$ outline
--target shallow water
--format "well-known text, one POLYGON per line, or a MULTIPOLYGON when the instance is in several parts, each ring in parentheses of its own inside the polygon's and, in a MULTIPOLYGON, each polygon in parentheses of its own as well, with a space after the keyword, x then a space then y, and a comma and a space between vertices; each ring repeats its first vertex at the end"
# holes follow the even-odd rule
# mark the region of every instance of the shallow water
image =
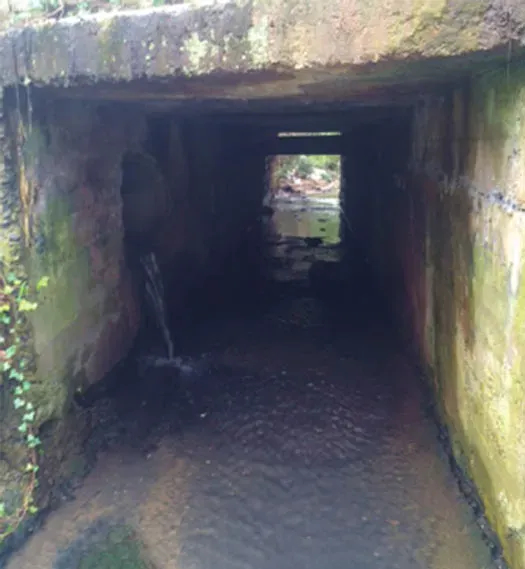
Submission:
POLYGON ((335 198, 282 197, 273 201, 274 213, 267 227, 267 232, 269 237, 266 252, 269 259, 270 279, 277 281, 284 282, 304 280, 313 261, 321 259, 335 261, 340 258, 340 215, 339 200, 335 198), (322 247, 307 247, 304 240, 309 238, 316 238, 322 240, 322 247))
POLYGON ((276 234, 284 238, 289 237, 303 238, 310 237, 321 237, 326 244, 337 244, 340 240, 340 207, 338 198, 308 197, 289 197, 276 199, 272 202, 275 212, 272 219, 273 228, 276 234))
POLYGON ((387 349, 379 332, 362 332, 349 343, 316 336, 305 323, 298 327, 289 316, 294 306, 285 302, 265 319, 241 319, 217 322, 203 338, 216 365, 205 374, 178 380, 163 368, 160 378, 151 373, 151 385, 143 386, 116 405, 120 435, 101 458, 73 500, 52 514, 45 525, 10 563, 9 569, 75 568, 97 538, 97 522, 104 528, 125 523, 132 527, 154 567, 185 569, 254 568, 371 568, 480 569, 491 566, 489 551, 482 540, 469 507, 460 494, 437 441, 435 426, 425 413, 423 394, 415 372, 401 355, 387 349))
MULTIPOLYGON (((7 566, 11 569, 74 569, 88 567, 145 567, 161 569, 298 569, 487 569, 492 567, 489 548, 483 541, 470 508, 459 491, 437 438, 437 429, 425 411, 427 403, 419 376, 395 343, 395 330, 360 310, 360 298, 343 307, 327 306, 305 294, 276 296, 266 307, 262 302, 250 313, 219 318, 199 330, 192 342, 208 355, 193 366, 188 359, 183 376, 178 368, 167 366, 151 367, 142 380, 120 391, 118 398, 102 400, 91 410, 96 426, 93 443, 105 449, 73 500, 64 503, 7 566), (113 538, 101 554, 100 543, 125 529, 135 548, 113 538), (355 318, 334 318, 344 313, 355 318)), ((276 241, 289 247, 274 255, 284 261, 295 255, 287 271, 298 275, 294 261, 310 263, 313 252, 292 235, 276 241)), ((318 248, 312 258, 335 255, 333 248, 318 248)))

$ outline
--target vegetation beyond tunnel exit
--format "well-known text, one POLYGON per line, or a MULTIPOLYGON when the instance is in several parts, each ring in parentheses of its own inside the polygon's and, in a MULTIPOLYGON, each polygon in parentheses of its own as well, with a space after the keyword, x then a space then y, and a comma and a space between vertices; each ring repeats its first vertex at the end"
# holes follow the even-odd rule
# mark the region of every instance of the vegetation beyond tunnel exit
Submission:
POLYGON ((340 156, 334 155, 309 156, 303 155, 293 155, 289 156, 276 156, 268 159, 269 180, 264 204, 274 209, 269 222, 270 230, 282 238, 298 238, 309 239, 312 244, 316 241, 333 244, 340 243, 342 205, 340 201, 341 177, 341 163, 340 156))
POLYGON ((174 6, 107 12, 77 16, 78 7, 60 6, 38 21, 16 0, 9 4, 10 31, 0 36, 0 81, 2 86, 0 196, 0 564, 8 569, 74 569, 94 566, 208 568, 445 569, 525 569, 525 358, 525 283, 521 275, 525 245, 525 74, 523 70, 525 14, 520 3, 421 1, 403 9, 380 0, 349 2, 187 2, 174 6))

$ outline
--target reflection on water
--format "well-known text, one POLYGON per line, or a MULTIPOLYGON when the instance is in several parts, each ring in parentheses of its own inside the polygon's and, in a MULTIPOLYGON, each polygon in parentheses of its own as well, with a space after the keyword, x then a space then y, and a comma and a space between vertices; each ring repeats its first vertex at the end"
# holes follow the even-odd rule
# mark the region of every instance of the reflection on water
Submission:
POLYGON ((288 281, 307 281, 307 274, 313 262, 320 260, 339 261, 340 253, 340 213, 339 200, 335 198, 325 198, 288 197, 275 199, 272 203, 274 211, 268 227, 268 239, 266 255, 271 272, 270 279, 281 282, 288 281))
POLYGON ((276 199, 273 203, 275 211, 272 220, 274 233, 280 237, 290 237, 307 238, 317 237, 322 238, 325 244, 336 244, 340 242, 340 212, 338 199, 304 198, 288 198, 286 199, 276 199))

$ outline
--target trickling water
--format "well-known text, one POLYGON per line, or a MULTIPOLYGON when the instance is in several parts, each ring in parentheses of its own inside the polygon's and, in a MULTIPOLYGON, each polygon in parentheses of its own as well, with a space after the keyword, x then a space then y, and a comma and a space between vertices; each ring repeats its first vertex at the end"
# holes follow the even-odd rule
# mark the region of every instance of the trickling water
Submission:
POLYGON ((159 327, 162 333, 167 350, 167 356, 170 361, 174 356, 174 346, 170 330, 167 323, 165 297, 163 282, 161 273, 154 252, 142 256, 140 260, 146 276, 146 292, 159 327))

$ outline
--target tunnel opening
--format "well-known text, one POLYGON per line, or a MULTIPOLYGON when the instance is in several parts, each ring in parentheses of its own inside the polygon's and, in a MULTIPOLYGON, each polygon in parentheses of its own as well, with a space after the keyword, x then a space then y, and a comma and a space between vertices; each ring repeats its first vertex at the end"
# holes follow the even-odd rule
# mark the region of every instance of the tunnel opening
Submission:
MULTIPOLYGON (((327 257, 331 257, 335 260, 341 244, 342 203, 340 198, 341 182, 341 155, 278 155, 265 158, 267 167, 265 204, 268 215, 266 225, 268 255, 272 258, 274 263, 273 278, 287 280, 298 277, 301 271, 309 271, 312 259, 316 257, 314 249, 321 246, 327 257)), ((295 133, 283 133, 289 136, 295 133)))
MULTIPOLYGON (((352 108, 324 120, 325 111, 287 119, 284 115, 230 117, 227 113, 191 118, 158 111, 147 116, 145 136, 140 145, 122 154, 120 190, 126 265, 130 271, 140 306, 140 325, 130 353, 101 381, 74 397, 82 408, 98 408, 109 396, 116 413, 114 420, 144 444, 162 424, 183 432, 197 425, 218 399, 256 390, 262 377, 282 380, 316 370, 315 382, 325 374, 316 358, 346 361, 356 357, 365 367, 387 359, 410 341, 411 323, 405 309, 406 286, 400 252, 403 236, 395 222, 396 211, 404 212, 403 195, 396 180, 402 178, 408 164, 412 109, 403 107, 380 112, 381 118, 364 122, 352 108), (300 185, 314 181, 321 191, 303 191, 297 207, 289 208, 289 192, 278 191, 296 176, 302 168, 300 185), (304 231, 289 227, 289 209, 316 221, 304 231), (316 354, 309 366, 302 361, 305 353, 316 354), (291 122, 294 128, 283 130, 282 123, 291 122), (316 199, 330 202, 317 208, 316 199), (209 140, 203 144, 202 132, 209 140)), ((339 369, 338 389, 347 389, 339 369)), ((401 394, 408 388, 395 380, 396 388, 401 394)))
MULTIPOLYGON (((427 397, 405 352, 417 335, 419 268, 413 266, 412 250, 424 244, 425 212, 409 194, 407 182, 412 150, 415 104, 377 108, 314 106, 296 114, 271 107, 263 113, 159 111, 146 107, 143 131, 114 161, 123 229, 124 265, 139 305, 140 323, 132 348, 104 379, 75 394, 75 402, 93 415, 93 446, 117 453, 127 449, 162 469, 168 463, 173 475, 163 483, 172 495, 184 496, 190 503, 190 516, 182 521, 162 510, 167 524, 182 525, 187 545, 182 555, 189 566, 204 553, 211 559, 251 558, 253 567, 268 566, 251 556, 254 550, 275 553, 275 525, 294 553, 292 566, 308 566, 304 545, 312 537, 315 558, 346 566, 349 550, 365 564, 395 555, 399 567, 419 567, 419 560, 452 552, 462 569, 478 569, 487 559, 475 525, 451 484, 446 464, 434 458, 439 453, 433 424, 426 415, 427 397), (299 165, 322 163, 339 189, 329 196, 334 223, 319 220, 318 211, 301 205, 319 224, 313 233, 284 228, 275 197, 274 171, 291 157, 299 165), (208 510, 206 499, 194 498, 200 491, 216 500, 215 508, 241 538, 232 537, 208 510), (210 524, 210 541, 205 545, 192 534, 199 525, 210 524), (274 251, 283 238, 294 246, 279 255, 274 251), (431 512, 432 521, 417 516, 420 503, 431 512), (313 491, 319 504, 304 506, 307 494, 313 491), (242 508, 235 500, 234 484, 245 498, 242 508), (394 546, 399 526, 406 548, 394 546), (354 529, 371 521, 372 534, 354 529), (269 504, 266 521, 260 519, 261 504, 269 504), (424 525, 425 544, 415 537, 424 525), (195 479, 180 469, 198 469, 195 479), (370 503, 382 504, 371 514, 370 503), (297 487, 297 501, 289 502, 297 487), (463 533, 459 521, 469 527, 463 533)), ((141 478, 152 488, 155 476, 138 465, 141 478)), ((115 501, 132 517, 136 503, 115 501)), ((123 469, 118 474, 134 488, 133 473, 123 469)), ((146 518, 159 506, 159 498, 153 496, 146 518)), ((100 114, 107 118, 116 109, 109 103, 100 114)), ((289 548, 280 540, 281 553, 289 548)))
MULTIPOLYGON (((203 244, 206 251, 199 267, 184 246, 173 255, 174 243, 161 235, 176 230, 177 207, 181 205, 180 187, 173 175, 173 158, 170 154, 170 115, 153 116, 148 122, 148 134, 143 151, 126 154, 123 159, 121 191, 127 260, 135 275, 141 295, 143 324, 138 335, 172 359, 174 347, 197 350, 200 335, 210 321, 231 314, 256 314, 260 317, 285 298, 303 303, 305 324, 310 312, 322 313, 328 330, 336 329, 338 334, 373 325, 385 330, 392 327, 396 293, 395 268, 381 265, 389 256, 379 249, 387 244, 381 209, 396 206, 388 202, 396 168, 401 172, 407 161, 408 146, 402 142, 408 135, 409 115, 404 111, 386 123, 370 124, 353 128, 353 134, 338 132, 271 131, 257 123, 244 129, 224 118, 217 130, 225 146, 210 162, 213 179, 205 199, 211 201, 204 238, 219 241, 203 244), (389 134, 406 154, 401 157, 385 150, 389 134), (237 172, 238 160, 244 160, 249 171, 237 172), (246 136, 253 142, 247 146, 240 141, 246 136), (364 219, 373 219, 377 227, 364 223, 364 219), (219 231, 227 236, 220 244, 219 231), (160 334, 164 341, 153 345, 160 334), (275 152, 281 147, 290 154, 275 152), (383 234, 377 235, 378 226, 383 234)), ((187 160, 188 178, 204 156, 198 151, 187 160)), ((191 122, 182 128, 181 137, 193 129, 191 122)), ((338 120, 350 120, 343 113, 338 120)), ((198 193, 194 186, 188 191, 198 193)))
POLYGON ((287 358, 295 359, 302 351, 340 350, 340 354, 358 353, 369 361, 384 358, 407 340, 403 335, 405 313, 395 309, 402 300, 401 272, 393 243, 399 238, 392 222, 392 208, 401 207, 395 188, 395 177, 401 177, 408 161, 411 108, 389 109, 386 120, 356 121, 353 109, 336 113, 337 130, 308 128, 311 124, 324 126, 323 112, 292 118, 295 129, 268 128, 268 122, 280 123, 285 117, 278 114, 254 118, 215 114, 205 117, 182 118, 179 114, 157 112, 147 115, 145 135, 140 145, 124 153, 120 162, 125 261, 138 295, 141 319, 132 350, 104 380, 76 397, 83 408, 110 395, 129 421, 143 402, 145 432, 149 431, 169 409, 175 409, 182 426, 197 422, 211 401, 220 394, 226 376, 234 376, 236 388, 241 387, 240 373, 254 357, 265 370, 265 350, 276 350, 285 374, 287 358), (209 143, 202 144, 202 132, 208 133, 209 143), (296 218, 302 216, 306 223, 302 227, 296 218), (222 379, 211 385, 213 375, 222 379))
MULTIPOLYGON (((324 342, 352 343, 356 336, 387 336, 395 345, 406 341, 405 330, 410 327, 403 309, 403 275, 395 245, 401 239, 392 212, 403 208, 403 196, 396 185, 408 166, 411 107, 382 110, 381 119, 355 120, 360 111, 349 109, 325 120, 326 111, 294 116, 287 131, 282 128, 287 118, 275 113, 259 117, 212 114, 206 117, 182 118, 180 114, 157 112, 147 115, 146 134, 139 148, 125 152, 121 160, 121 196, 126 267, 131 271, 140 306, 141 324, 131 354, 108 377, 122 379, 122 365, 140 377, 138 361, 166 369, 186 356, 207 353, 205 337, 220 335, 212 325, 230 319, 257 318, 262 322, 281 308, 289 316, 279 317, 281 340, 310 334, 324 342), (201 145, 200 133, 208 132, 209 144, 201 145)), ((93 401, 90 389, 81 399, 93 401)), ((91 390, 100 393, 103 382, 91 390)))

